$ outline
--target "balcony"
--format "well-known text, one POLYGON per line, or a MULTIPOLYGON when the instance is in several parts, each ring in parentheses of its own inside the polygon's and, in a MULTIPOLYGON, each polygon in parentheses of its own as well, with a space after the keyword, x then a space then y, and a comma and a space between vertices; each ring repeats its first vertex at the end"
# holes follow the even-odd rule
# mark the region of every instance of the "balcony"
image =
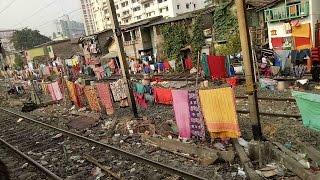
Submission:
POLYGON ((303 2, 291 5, 287 5, 270 9, 268 9, 264 11, 265 19, 266 22, 276 22, 285 20, 289 20, 293 19, 306 17, 309 16, 309 4, 308 0, 303 2))

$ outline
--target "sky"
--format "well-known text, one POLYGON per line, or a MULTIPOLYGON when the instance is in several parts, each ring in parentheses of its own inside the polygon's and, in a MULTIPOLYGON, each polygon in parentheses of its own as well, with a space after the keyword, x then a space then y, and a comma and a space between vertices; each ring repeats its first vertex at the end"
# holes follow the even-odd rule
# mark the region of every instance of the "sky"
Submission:
POLYGON ((57 31, 56 30, 55 20, 59 19, 63 14, 68 14, 71 20, 83 22, 80 0, 0 0, 0 29, 21 29, 27 27, 32 29, 36 29, 40 31, 40 33, 48 36, 52 36, 52 33, 57 31))

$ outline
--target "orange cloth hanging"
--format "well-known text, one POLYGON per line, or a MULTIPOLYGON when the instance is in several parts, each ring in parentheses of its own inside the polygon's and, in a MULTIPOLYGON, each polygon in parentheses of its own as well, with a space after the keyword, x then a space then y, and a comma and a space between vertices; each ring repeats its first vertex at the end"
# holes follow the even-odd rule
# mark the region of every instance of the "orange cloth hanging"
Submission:
POLYGON ((92 86, 85 86, 84 91, 86 97, 90 107, 92 111, 97 111, 97 112, 101 111, 101 109, 97 95, 97 93, 94 87, 92 86))
POLYGON ((204 90, 200 90, 199 93, 203 114, 208 130, 212 138, 238 138, 240 135, 240 131, 237 118, 236 107, 234 95, 232 88, 219 88, 221 89, 204 90))
POLYGON ((295 37, 301 37, 310 38, 311 34, 310 23, 305 23, 307 24, 301 24, 298 26, 292 26, 292 36, 295 37))

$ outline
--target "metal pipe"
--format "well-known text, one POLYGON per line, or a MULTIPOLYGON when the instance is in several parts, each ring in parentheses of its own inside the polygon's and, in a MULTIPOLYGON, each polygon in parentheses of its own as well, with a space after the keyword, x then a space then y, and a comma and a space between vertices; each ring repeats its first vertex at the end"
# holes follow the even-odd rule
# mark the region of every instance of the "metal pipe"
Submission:
POLYGON ((43 166, 25 154, 19 150, 2 139, 0 137, 0 142, 4 144, 21 156, 25 159, 30 162, 34 165, 39 169, 44 172, 50 177, 55 180, 62 180, 62 178, 61 178, 43 166))
POLYGON ((243 59, 245 71, 246 85, 249 103, 250 115, 252 126, 253 136, 255 140, 261 140, 262 138, 262 133, 260 121, 259 111, 257 97, 257 92, 255 83, 254 79, 254 75, 255 73, 253 67, 252 53, 249 40, 249 36, 246 17, 245 8, 245 1, 243 0, 236 0, 235 2, 236 4, 237 14, 241 44, 243 59))

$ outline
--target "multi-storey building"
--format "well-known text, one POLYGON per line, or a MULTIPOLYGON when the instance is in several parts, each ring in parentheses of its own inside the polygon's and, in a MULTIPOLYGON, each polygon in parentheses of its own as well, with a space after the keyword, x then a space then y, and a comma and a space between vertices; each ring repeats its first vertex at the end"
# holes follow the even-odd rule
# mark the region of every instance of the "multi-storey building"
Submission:
POLYGON ((5 51, 8 52, 14 52, 15 50, 14 45, 11 40, 11 38, 12 38, 15 31, 16 30, 0 30, 0 39, 2 43, 2 45, 5 51))
POLYGON ((71 20, 70 20, 68 15, 65 15, 64 17, 56 22, 58 34, 60 34, 65 37, 70 38, 77 38, 84 35, 85 33, 85 28, 83 23, 78 22, 71 20))
POLYGON ((81 5, 83 14, 85 27, 85 31, 87 35, 92 34, 94 34, 96 32, 96 28, 94 18, 93 20, 92 5, 91 0, 79 0, 81 1, 81 5))
POLYGON ((2 45, 4 52, 2 52, 2 58, 5 58, 6 60, 5 64, 12 66, 14 64, 14 60, 15 56, 14 55, 16 51, 16 50, 12 41, 11 40, 15 31, 16 30, 0 30, 0 41, 2 45))
MULTIPOLYGON (((206 0, 114 0, 118 19, 121 25, 126 25, 134 23, 142 20, 159 16, 166 18, 171 17, 175 17, 180 14, 204 8, 206 4, 206 0)), ((89 25, 94 24, 95 28, 95 32, 99 32, 105 29, 111 28, 110 15, 108 11, 107 0, 90 0, 90 3, 86 3, 86 6, 82 5, 83 12, 88 12, 89 10, 92 14, 92 21, 87 20, 90 18, 85 19, 86 27, 91 26, 89 25)), ((83 2, 84 0, 80 0, 83 2)))

